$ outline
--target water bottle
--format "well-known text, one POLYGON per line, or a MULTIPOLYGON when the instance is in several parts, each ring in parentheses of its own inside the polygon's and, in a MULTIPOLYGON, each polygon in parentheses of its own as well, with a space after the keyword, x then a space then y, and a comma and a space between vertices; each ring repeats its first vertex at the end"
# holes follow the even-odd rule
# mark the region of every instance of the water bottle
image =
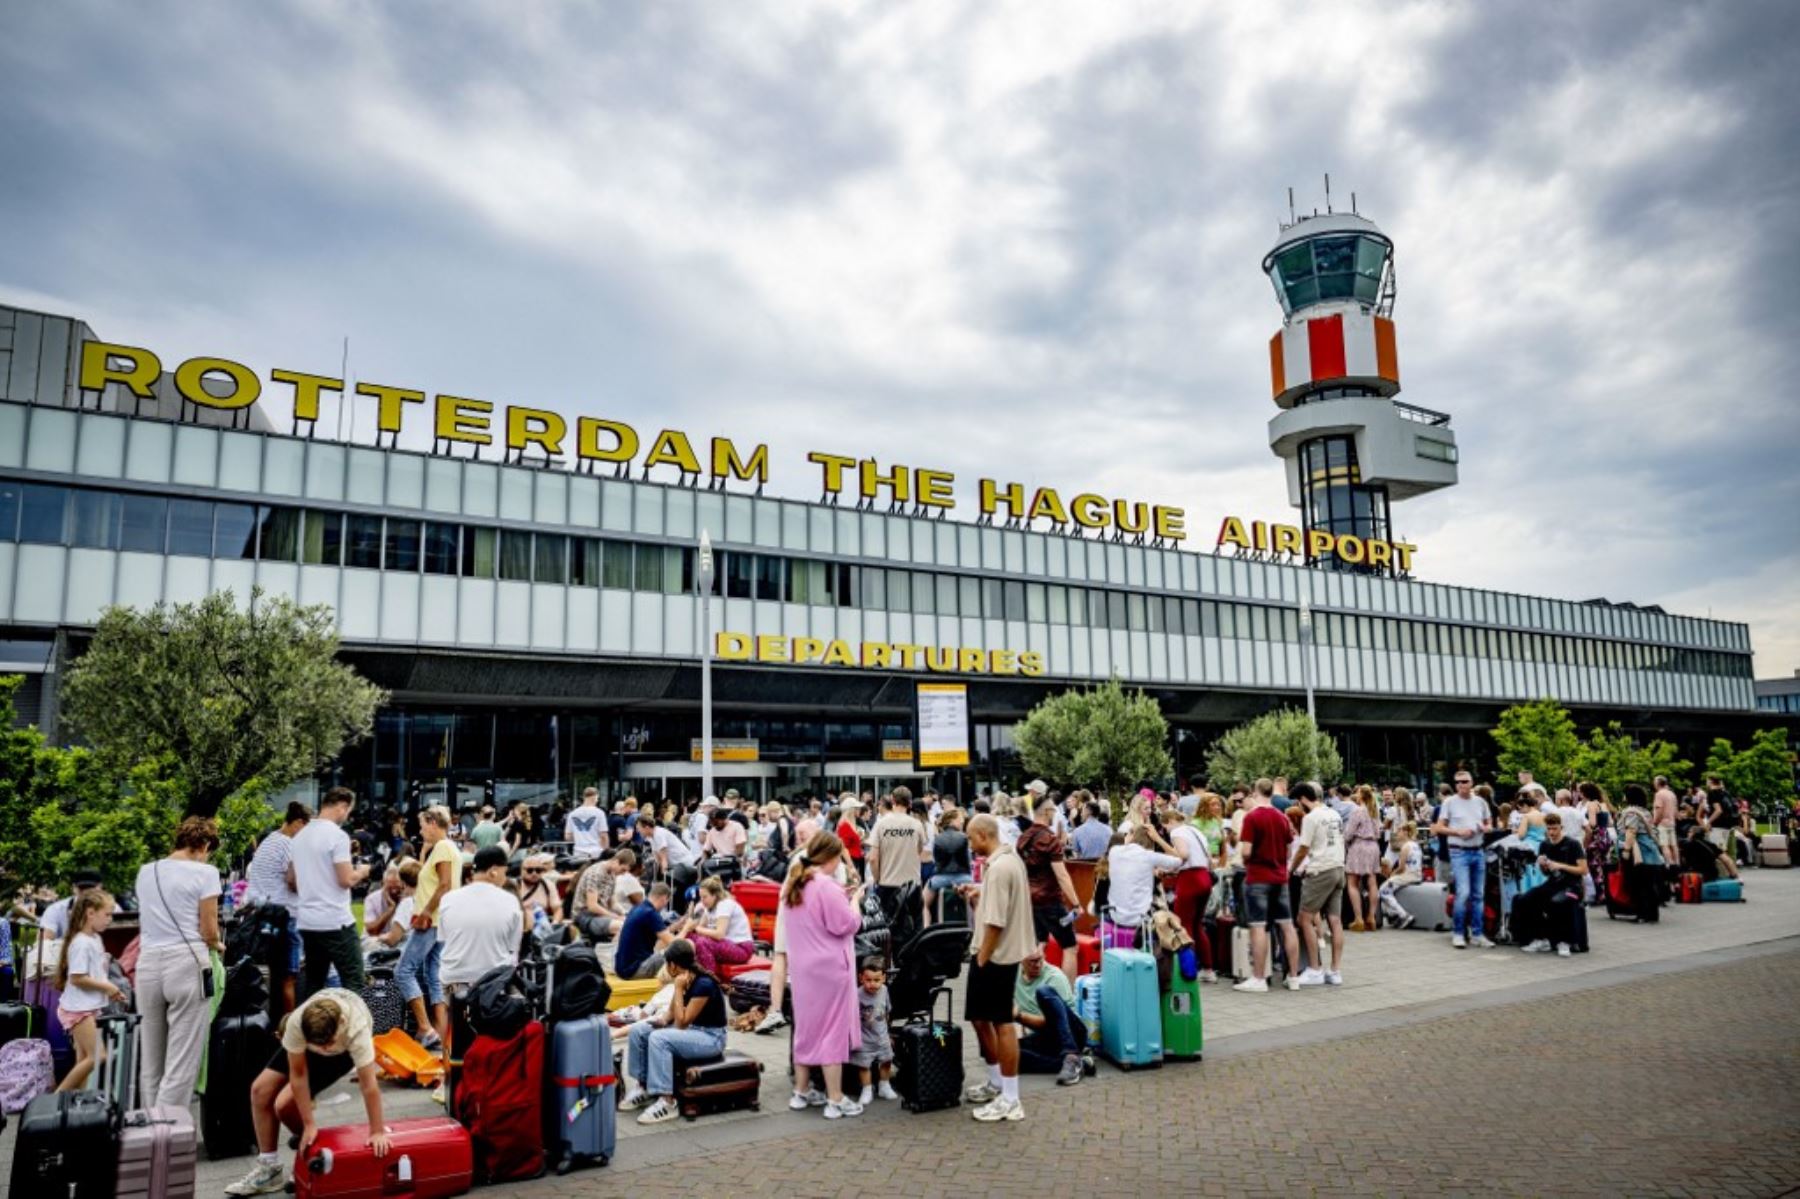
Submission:
POLYGON ((534 919, 533 923, 534 933, 543 929, 550 923, 542 906, 534 909, 534 919))

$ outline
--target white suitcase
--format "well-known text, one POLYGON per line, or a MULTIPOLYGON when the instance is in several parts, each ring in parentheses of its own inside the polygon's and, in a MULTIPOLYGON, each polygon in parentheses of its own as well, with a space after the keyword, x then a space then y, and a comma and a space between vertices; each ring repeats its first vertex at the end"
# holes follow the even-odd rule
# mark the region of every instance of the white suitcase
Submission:
POLYGON ((1787 868, 1791 866, 1789 840, 1785 834, 1766 834, 1760 840, 1759 865, 1765 867, 1787 868))
POLYGON ((1416 920, 1410 927, 1415 930, 1442 931, 1452 928, 1452 922, 1447 910, 1447 886, 1438 882, 1422 882, 1401 888, 1394 894, 1400 905, 1416 920))

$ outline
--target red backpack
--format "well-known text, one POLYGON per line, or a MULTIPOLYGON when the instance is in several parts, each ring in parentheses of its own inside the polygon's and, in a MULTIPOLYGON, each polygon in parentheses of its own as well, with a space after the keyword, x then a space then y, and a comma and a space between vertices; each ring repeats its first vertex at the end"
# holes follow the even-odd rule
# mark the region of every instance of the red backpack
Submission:
POLYGON ((532 1021, 516 1036, 505 1041, 478 1034, 463 1058, 461 1076, 453 1091, 454 1115, 469 1131, 473 1143, 476 1178, 484 1183, 540 1177, 545 1168, 543 1127, 541 1114, 545 1034, 542 1023, 532 1021))

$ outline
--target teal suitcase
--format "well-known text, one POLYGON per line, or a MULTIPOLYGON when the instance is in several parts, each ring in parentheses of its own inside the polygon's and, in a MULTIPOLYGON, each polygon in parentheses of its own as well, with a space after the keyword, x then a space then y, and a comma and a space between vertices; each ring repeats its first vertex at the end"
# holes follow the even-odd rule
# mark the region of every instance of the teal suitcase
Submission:
POLYGON ((1127 1069, 1160 1065, 1163 1057, 1162 1018, 1156 965, 1151 955, 1136 949, 1107 949, 1101 956, 1101 1052, 1112 1062, 1127 1069))

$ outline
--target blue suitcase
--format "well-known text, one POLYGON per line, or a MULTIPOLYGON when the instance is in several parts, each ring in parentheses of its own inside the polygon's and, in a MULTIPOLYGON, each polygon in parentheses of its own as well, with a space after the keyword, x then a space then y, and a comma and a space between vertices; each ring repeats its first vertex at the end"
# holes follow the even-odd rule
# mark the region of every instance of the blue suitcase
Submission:
POLYGON ((604 1014, 557 1021, 550 1034, 549 1065, 546 1081, 553 1100, 545 1106, 557 1131, 548 1141, 559 1175, 580 1164, 606 1165, 616 1150, 617 1082, 609 1028, 604 1014))
POLYGON ((1163 1055, 1160 992, 1155 961, 1149 953, 1134 949, 1106 949, 1101 956, 1101 1052, 1114 1063, 1126 1069, 1161 1065, 1163 1055))
POLYGON ((1744 902, 1743 887, 1741 881, 1734 879, 1724 879, 1702 883, 1702 902, 1744 902))
POLYGON ((1101 1019, 1102 999, 1101 992, 1102 976, 1097 973, 1079 975, 1076 980, 1075 989, 1077 1014, 1086 1028, 1089 1046, 1098 1046, 1101 1038, 1101 1019))

